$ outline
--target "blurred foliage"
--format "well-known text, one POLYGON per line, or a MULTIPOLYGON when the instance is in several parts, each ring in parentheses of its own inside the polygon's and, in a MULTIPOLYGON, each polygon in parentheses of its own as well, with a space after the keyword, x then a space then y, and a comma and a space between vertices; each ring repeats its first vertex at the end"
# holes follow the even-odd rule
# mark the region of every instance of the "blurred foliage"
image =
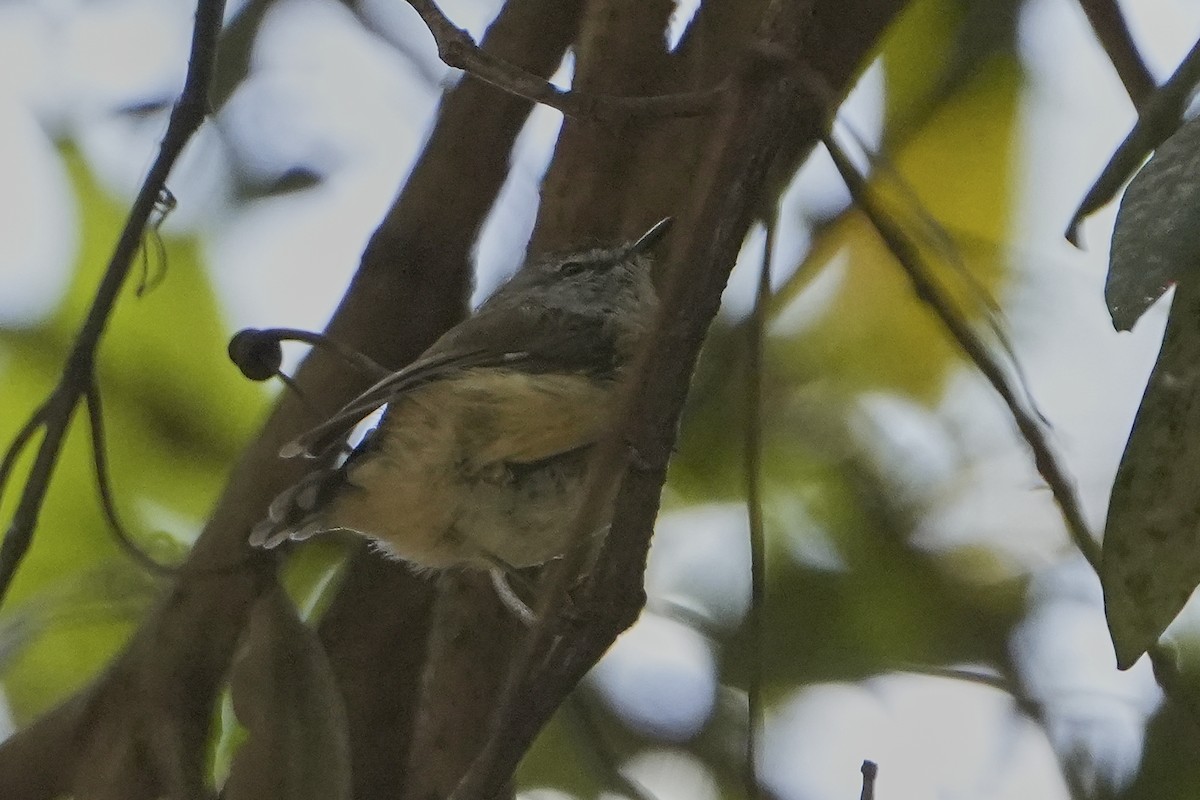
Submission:
MULTIPOLYGON (((118 509, 142 546, 163 561, 178 561, 199 529, 233 456, 255 427, 265 399, 261 388, 245 381, 225 357, 225 335, 195 238, 163 235, 160 249, 148 235, 144 248, 146 270, 167 272, 159 284, 139 298, 135 269, 101 347, 98 372, 104 402, 107 442, 118 509)), ((18 575, 0 621, 2 678, 17 722, 24 723, 88 679, 117 651, 157 592, 156 582, 117 548, 99 507, 85 414, 78 414, 55 474, 32 547, 18 575)), ((3 377, 0 383, 0 438, 7 443, 51 388, 105 266, 125 216, 125 207, 97 187, 79 154, 68 146, 61 152, 72 178, 81 227, 74 279, 58 310, 41 324, 25 329, 0 331, 3 377)), ((24 469, 18 469, 5 493, 2 514, 10 514, 23 485, 24 469)), ((29 464, 32 447, 22 461, 29 464)))

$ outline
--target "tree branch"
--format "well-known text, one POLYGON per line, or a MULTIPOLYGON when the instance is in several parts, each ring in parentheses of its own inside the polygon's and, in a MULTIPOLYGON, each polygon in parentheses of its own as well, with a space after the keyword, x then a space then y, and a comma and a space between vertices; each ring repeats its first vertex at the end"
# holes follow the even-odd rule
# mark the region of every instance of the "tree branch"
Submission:
POLYGON ((433 610, 427 665, 421 677, 419 718, 413 724, 403 798, 447 798, 467 767, 484 745, 489 727, 478 724, 477 711, 471 697, 461 694, 466 685, 480 696, 493 699, 501 693, 512 643, 520 640, 524 628, 508 608, 500 602, 486 572, 465 572, 441 574, 438 581, 439 594, 433 610))
MULTIPOLYGON (((677 215, 685 198, 694 190, 694 181, 712 135, 713 120, 709 118, 663 120, 640 130, 643 136, 636 151, 621 162, 624 204, 620 209, 619 232, 627 236, 639 234, 650 223, 669 215, 677 215)), ((685 92, 732 81, 743 55, 756 35, 766 0, 704 0, 690 21, 674 51, 666 59, 658 59, 645 71, 656 79, 653 92, 685 92)))
MULTIPOLYGON (((1033 454, 1036 469, 1046 482, 1059 508, 1071 539, 1096 574, 1100 575, 1101 547, 1086 523, 1073 481, 1043 433, 1036 414, 1022 403, 1019 394, 989 350, 955 309, 952 300, 933 278, 918 249, 899 226, 889 218, 874 200, 865 180, 829 134, 825 143, 856 205, 867 217, 909 278, 916 294, 932 311, 962 350, 1002 398, 1021 435, 1033 454)), ((1200 696, 1182 680, 1175 659, 1162 644, 1157 643, 1148 649, 1158 683, 1166 694, 1200 719, 1200 696)))
POLYGON ((476 77, 514 95, 554 108, 571 117, 616 123, 630 117, 687 117, 711 113, 728 87, 723 84, 701 91, 655 96, 631 97, 560 90, 545 79, 479 48, 466 31, 455 26, 432 0, 406 0, 420 16, 435 39, 440 59, 450 67, 464 70, 476 77))
POLYGON ((1141 108, 1157 88, 1156 82, 1142 58, 1132 37, 1116 0, 1077 0, 1099 41, 1109 58, 1135 107, 1141 108))
POLYGON ((414 719, 420 702, 420 678, 427 655, 431 606, 435 599, 435 587, 403 565, 380 558, 364 541, 347 565, 341 589, 321 619, 319 631, 341 691, 347 716, 350 739, 353 797, 357 800, 393 800, 401 796, 409 775, 408 758, 412 751, 414 719))
POLYGON ((1022 402, 1020 392, 1011 382, 1000 364, 956 309, 953 301, 932 276, 917 247, 897 224, 886 214, 873 197, 867 183, 831 135, 826 135, 825 144, 856 205, 866 216, 908 277, 918 298, 929 307, 953 339, 1000 396, 1033 454, 1037 470, 1046 481, 1060 509, 1072 540, 1094 569, 1098 569, 1100 554, 1099 544, 1086 523, 1073 482, 1043 433, 1037 415, 1022 402))
POLYGON ((1127 180, 1139 169, 1146 156, 1163 142, 1177 129, 1187 100, 1200 80, 1200 41, 1197 41, 1168 80, 1139 108, 1139 118, 1088 191, 1068 224, 1065 236, 1072 244, 1079 245, 1078 230, 1084 219, 1111 201, 1122 188, 1127 180))
MULTIPOLYGON (((537 221, 529 248, 532 253, 569 250, 586 241, 616 242, 640 234, 661 217, 674 214, 677 198, 670 209, 651 217, 627 217, 630 212, 638 211, 634 186, 637 180, 638 154, 646 147, 649 132, 663 128, 690 128, 700 120, 658 120, 627 118, 602 126, 587 120, 568 118, 563 122, 552 161, 542 181, 537 221)), ((575 46, 575 70, 573 84, 576 90, 614 96, 660 93, 671 58, 665 47, 665 28, 674 4, 663 0, 596 0, 587 4, 575 46)), ((660 162, 658 173, 673 172, 678 165, 677 157, 660 162)))
MULTIPOLYGON (((40 511, 73 414, 94 381, 94 367, 97 349, 122 287, 140 247, 142 238, 174 163, 206 115, 214 57, 224 9, 224 0, 200 0, 197 10, 186 79, 179 99, 174 107, 157 156, 136 197, 107 268, 65 362, 62 377, 42 407, 32 418, 44 432, 35 460, 0 548, 0 604, 5 598, 19 566, 31 544, 40 511)), ((18 452, 24 442, 20 437, 13 446, 18 452)))
MULTIPOLYGON (((557 613, 523 645, 492 723, 488 744, 452 795, 462 800, 491 796, 501 788, 534 737, 556 707, 623 629, 634 621, 644 600, 642 581, 645 558, 679 416, 695 360, 748 226, 761 206, 765 178, 786 149, 806 145, 790 132, 803 125, 795 119, 814 109, 799 92, 790 54, 804 52, 819 70, 845 59, 861 59, 897 5, 873 2, 868 15, 856 18, 857 36, 823 40, 830 18, 846 16, 845 3, 776 2, 771 4, 746 70, 739 74, 725 110, 713 127, 706 156, 696 174, 692 206, 681 218, 666 265, 662 307, 651 342, 633 372, 636 377, 621 405, 621 430, 601 447, 594 493, 601 494, 610 474, 621 475, 611 528, 595 565, 572 591, 570 613, 561 613, 565 582, 575 577, 562 570, 554 590, 557 613), (622 470, 629 449, 637 454, 633 468, 622 470)), ((834 86, 847 86, 853 67, 826 73, 834 86)))

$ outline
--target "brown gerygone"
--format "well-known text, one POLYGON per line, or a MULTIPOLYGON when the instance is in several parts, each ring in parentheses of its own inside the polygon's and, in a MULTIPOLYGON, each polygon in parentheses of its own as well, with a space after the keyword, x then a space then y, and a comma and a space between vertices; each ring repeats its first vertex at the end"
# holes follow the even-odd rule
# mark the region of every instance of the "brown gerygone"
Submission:
POLYGON ((387 554, 422 567, 474 566, 509 570, 543 563, 562 554, 584 494, 595 444, 604 434, 638 348, 651 327, 657 306, 648 253, 669 227, 670 219, 661 221, 630 245, 557 255, 530 263, 502 286, 473 315, 447 332, 411 365, 379 381, 324 424, 295 441, 282 455, 320 455, 339 445, 361 419, 386 404, 380 423, 338 467, 317 470, 273 501, 268 517, 251 531, 251 544, 266 547, 330 530, 348 530, 370 538, 387 554))

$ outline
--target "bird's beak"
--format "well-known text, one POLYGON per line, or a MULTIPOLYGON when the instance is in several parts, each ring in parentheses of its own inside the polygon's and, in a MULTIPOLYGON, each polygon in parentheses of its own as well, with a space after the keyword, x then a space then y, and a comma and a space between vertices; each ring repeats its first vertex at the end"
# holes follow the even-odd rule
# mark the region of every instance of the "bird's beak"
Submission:
POLYGON ((628 246, 626 251, 627 255, 640 255, 654 248, 664 237, 671 228, 674 222, 674 217, 666 217, 655 224, 650 228, 635 241, 628 246))

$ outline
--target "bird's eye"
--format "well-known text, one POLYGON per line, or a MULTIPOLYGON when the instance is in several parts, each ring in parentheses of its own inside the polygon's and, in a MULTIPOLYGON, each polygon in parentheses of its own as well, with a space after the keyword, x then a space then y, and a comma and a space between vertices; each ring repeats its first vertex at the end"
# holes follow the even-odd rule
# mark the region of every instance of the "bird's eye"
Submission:
POLYGON ((566 260, 559 264, 556 271, 559 275, 566 276, 576 275, 586 269, 588 265, 587 262, 575 260, 566 260))

